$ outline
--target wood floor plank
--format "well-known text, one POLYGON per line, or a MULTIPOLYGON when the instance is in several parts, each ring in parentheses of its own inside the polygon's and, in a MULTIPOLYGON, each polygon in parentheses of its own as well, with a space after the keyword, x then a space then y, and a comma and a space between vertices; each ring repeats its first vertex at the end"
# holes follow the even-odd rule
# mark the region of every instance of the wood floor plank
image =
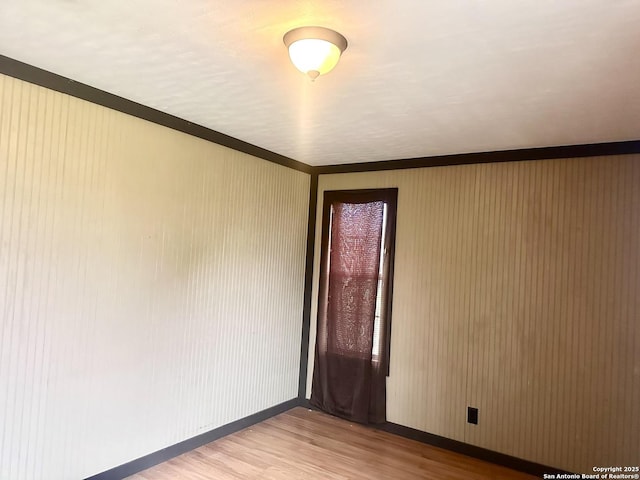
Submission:
POLYGON ((436 480, 529 480, 537 478, 496 465, 340 419, 320 412, 299 407, 206 445, 132 476, 127 480, 237 480, 241 479, 282 480, 367 480, 372 479, 405 480, 415 479, 436 480))

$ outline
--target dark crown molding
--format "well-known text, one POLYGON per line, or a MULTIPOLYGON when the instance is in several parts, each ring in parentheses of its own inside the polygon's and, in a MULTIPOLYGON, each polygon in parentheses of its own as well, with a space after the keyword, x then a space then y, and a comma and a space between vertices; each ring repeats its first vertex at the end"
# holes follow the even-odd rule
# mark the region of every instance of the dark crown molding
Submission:
POLYGON ((5 56, 0 55, 0 73, 143 119, 268 161, 310 174, 320 175, 327 174, 378 171, 485 163, 497 163, 501 162, 634 154, 640 153, 640 140, 634 140, 604 143, 533 148, 488 152, 468 153, 392 160, 336 165, 312 166, 180 118, 33 66, 5 56))
POLYGON ((585 157, 636 154, 640 153, 640 140, 615 142, 533 148, 446 155, 350 164, 319 166, 315 167, 315 173, 322 174, 348 173, 391 170, 486 163, 495 163, 532 160, 563 159, 585 157))
POLYGON ((0 73, 84 100, 170 128, 274 163, 307 173, 312 173, 312 167, 306 164, 227 135, 163 112, 56 74, 30 65, 5 56, 0 55, 0 73))

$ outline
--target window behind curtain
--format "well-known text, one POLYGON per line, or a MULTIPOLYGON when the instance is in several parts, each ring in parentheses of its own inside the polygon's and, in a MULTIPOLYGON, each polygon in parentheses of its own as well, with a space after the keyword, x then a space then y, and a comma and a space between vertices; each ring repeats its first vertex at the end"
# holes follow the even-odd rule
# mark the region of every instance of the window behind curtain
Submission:
POLYGON ((346 191, 325 192, 324 200, 321 263, 316 350, 316 360, 313 377, 312 404, 330 413, 365 423, 385 422, 386 398, 386 376, 388 371, 393 253, 395 241, 395 217, 397 189, 346 191))

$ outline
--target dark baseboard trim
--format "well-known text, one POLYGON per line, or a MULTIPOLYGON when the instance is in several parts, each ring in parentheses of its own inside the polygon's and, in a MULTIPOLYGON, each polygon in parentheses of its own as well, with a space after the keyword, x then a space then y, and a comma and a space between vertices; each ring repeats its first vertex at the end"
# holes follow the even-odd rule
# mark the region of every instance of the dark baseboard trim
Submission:
POLYGON ((408 427, 389 422, 385 424, 373 427, 374 428, 437 447, 475 458, 535 476, 542 477, 544 473, 551 474, 556 474, 561 473, 565 474, 572 473, 566 471, 547 466, 465 443, 425 432, 408 427))
MULTIPOLYGON (((379 425, 366 425, 369 427, 433 446, 465 455, 471 457, 535 476, 542 477, 544 473, 551 474, 571 474, 571 472, 547 466, 515 457, 479 447, 415 429, 390 422, 379 425)), ((300 406, 314 410, 322 411, 311 405, 309 400, 305 398, 300 401, 300 406)))
POLYGON ((640 153, 640 140, 617 142, 533 148, 488 152, 458 154, 382 161, 351 164, 319 166, 314 168, 314 173, 323 174, 348 173, 378 171, 445 166, 463 165, 485 163, 495 163, 519 161, 559 159, 634 154, 640 153))
POLYGON ((299 405, 299 398, 295 398, 287 401, 202 434, 150 454, 106 471, 89 477, 84 480, 120 480, 134 474, 161 463, 206 444, 287 411, 299 405))
MULTIPOLYGON (((309 400, 305 398, 295 398, 238 420, 192 438, 90 477, 84 480, 119 480, 159 464, 187 452, 265 420, 298 406, 318 411, 321 411, 310 404, 309 400)), ((369 427, 440 448, 458 453, 532 475, 541 477, 545 474, 570 474, 571 472, 543 465, 461 442, 390 422, 380 425, 370 425, 369 427)))
POLYGON ((118 96, 5 56, 0 55, 0 73, 90 102, 161 125, 259 158, 306 173, 312 173, 312 167, 301 162, 216 131, 118 96))

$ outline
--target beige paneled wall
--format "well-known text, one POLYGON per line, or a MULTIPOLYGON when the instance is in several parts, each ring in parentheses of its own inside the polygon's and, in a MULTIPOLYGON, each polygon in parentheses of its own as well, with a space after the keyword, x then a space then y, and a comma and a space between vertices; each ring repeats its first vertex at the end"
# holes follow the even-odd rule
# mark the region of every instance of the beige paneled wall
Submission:
POLYGON ((0 479, 76 480, 95 474, 297 396, 307 222, 309 176, 127 115, 0 75, 0 479))
MULTIPOLYGON (((504 163, 320 176, 316 245, 320 244, 320 220, 323 190, 386 187, 399 187, 391 367, 388 383, 388 419, 393 422, 554 467, 589 473, 593 466, 638 465, 640 419, 640 155, 628 156, 504 163), (479 425, 466 424, 466 406, 479 407, 479 425)), ((317 296, 314 290, 308 389, 310 394, 317 296)), ((319 252, 317 248, 314 286, 317 286, 319 252)))

